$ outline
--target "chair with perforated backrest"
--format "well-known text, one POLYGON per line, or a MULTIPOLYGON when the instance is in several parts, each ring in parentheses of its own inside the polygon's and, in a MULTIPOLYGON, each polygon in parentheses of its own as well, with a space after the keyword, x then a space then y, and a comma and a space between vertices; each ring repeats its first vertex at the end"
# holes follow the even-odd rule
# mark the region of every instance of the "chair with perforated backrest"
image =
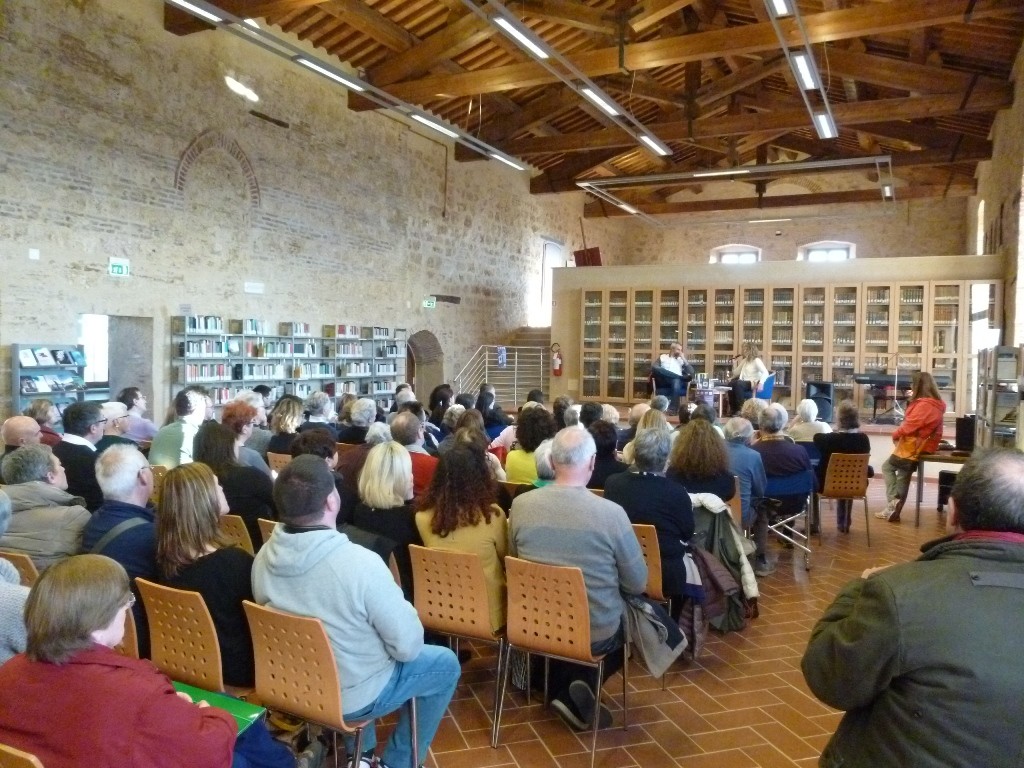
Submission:
POLYGON ((7 560, 12 563, 18 572, 21 585, 31 587, 39 577, 39 573, 34 563, 29 556, 23 553, 6 550, 0 550, 0 557, 7 560))
MULTIPOLYGON (((489 592, 480 556, 474 553, 445 550, 409 545, 413 576, 414 603, 421 622, 425 629, 457 638, 464 637, 498 644, 498 658, 500 663, 505 642, 504 630, 493 632, 488 599, 489 592)), ((500 672, 499 668, 495 681, 496 691, 500 672)))
POLYGON ((277 524, 277 521, 271 520, 264 518, 259 518, 258 523, 264 545, 268 542, 277 524))
POLYGON ((222 515, 219 520, 219 528, 221 533, 230 540, 232 544, 239 547, 251 555, 255 554, 252 540, 244 521, 240 516, 232 514, 222 515))
POLYGON ((590 491, 595 495, 603 498, 605 495, 604 489, 598 488, 591 488, 590 491))
MULTIPOLYGON (((596 668, 597 677, 594 689, 595 703, 600 701, 605 656, 592 656, 591 651, 590 619, 588 599, 582 572, 579 568, 547 565, 506 555, 505 561, 508 590, 507 641, 503 660, 498 663, 502 671, 491 746, 496 748, 504 695, 510 670, 509 655, 513 648, 529 653, 596 668)), ((591 768, 594 764, 600 707, 595 705, 592 727, 591 754, 591 768)), ((623 688, 623 730, 627 727, 627 705, 628 665, 624 663, 622 672, 623 688)))
POLYGON ((4 744, 0 744, 0 768, 44 768, 43 763, 34 755, 4 744))
POLYGON ((745 531, 743 520, 743 506, 741 488, 739 477, 734 475, 734 492, 732 497, 728 503, 730 510, 730 514, 738 530, 745 531))
POLYGON ((869 514, 867 492, 869 483, 868 476, 869 454, 848 454, 832 453, 829 458, 823 490, 816 494, 816 501, 820 498, 850 500, 859 499, 863 501, 865 516, 865 527, 868 545, 870 546, 869 514))
POLYGON ((267 454, 267 461, 270 468, 274 473, 278 473, 291 462, 293 457, 289 454, 285 454, 269 452, 267 454))
MULTIPOLYGON (((318 618, 298 616, 247 601, 242 601, 253 639, 256 676, 256 695, 263 706, 284 712, 307 722, 329 729, 336 739, 337 733, 354 734, 355 742, 352 754, 360 756, 363 730, 372 720, 348 721, 344 720, 340 678, 333 650, 322 623, 318 618)), ((415 698, 409 701, 412 732, 412 768, 419 768, 417 743, 415 698)), ((337 762, 338 750, 335 742, 334 754, 337 762)))
POLYGON ((227 692, 240 698, 252 691, 224 685, 221 655, 214 622, 200 593, 163 586, 137 577, 136 584, 142 597, 150 633, 150 649, 152 662, 171 679, 211 691, 227 692))
POLYGON ((150 499, 155 506, 159 506, 160 495, 164 479, 168 471, 168 467, 161 465, 151 465, 154 483, 150 499))
POLYGON ((135 621, 133 611, 130 609, 125 612, 125 631, 121 643, 114 647, 115 652, 127 657, 136 658, 140 658, 138 639, 138 635, 135 621))
POLYGON ((521 483, 505 481, 501 481, 501 484, 509 495, 512 500, 516 499, 517 494, 536 487, 529 483, 521 483))
MULTIPOLYGON (((644 524, 633 524, 632 528, 638 540, 647 568, 648 575, 645 590, 647 597, 661 603, 668 609, 670 600, 663 592, 661 555, 656 526, 644 524)), ((662 690, 666 688, 666 677, 662 675, 662 690)))

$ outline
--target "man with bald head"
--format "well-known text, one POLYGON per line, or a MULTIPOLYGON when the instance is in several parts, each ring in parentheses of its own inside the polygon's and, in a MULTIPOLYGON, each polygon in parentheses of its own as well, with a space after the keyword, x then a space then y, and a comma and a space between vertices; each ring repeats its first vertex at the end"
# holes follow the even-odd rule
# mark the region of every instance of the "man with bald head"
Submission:
MULTIPOLYGON (((41 443, 41 427, 33 418, 21 415, 11 417, 4 421, 0 431, 4 444, 4 456, 25 445, 33 445, 41 443)), ((0 482, 2 482, 2 474, 0 474, 0 482)))

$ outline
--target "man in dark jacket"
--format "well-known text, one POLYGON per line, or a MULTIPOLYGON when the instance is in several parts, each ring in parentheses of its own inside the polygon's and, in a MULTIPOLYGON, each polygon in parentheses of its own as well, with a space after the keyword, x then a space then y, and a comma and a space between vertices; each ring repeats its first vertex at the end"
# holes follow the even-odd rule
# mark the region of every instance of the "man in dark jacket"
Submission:
POLYGON ((946 524, 956 533, 923 546, 923 555, 914 562, 865 571, 862 577, 845 586, 814 629, 801 666, 811 689, 823 702, 847 712, 822 755, 820 766, 852 768, 901 765, 936 768, 1018 765, 1024 750, 1024 696, 1023 636, 1021 618, 1024 614, 1024 452, 1003 449, 977 452, 958 475, 946 524))
POLYGON ((105 422, 99 403, 87 401, 69 405, 64 413, 63 420, 65 432, 62 441, 53 447, 53 453, 61 462, 66 472, 68 483, 68 492, 85 500, 87 509, 94 513, 104 499, 96 478, 95 463, 97 455, 96 445, 103 436, 105 422))

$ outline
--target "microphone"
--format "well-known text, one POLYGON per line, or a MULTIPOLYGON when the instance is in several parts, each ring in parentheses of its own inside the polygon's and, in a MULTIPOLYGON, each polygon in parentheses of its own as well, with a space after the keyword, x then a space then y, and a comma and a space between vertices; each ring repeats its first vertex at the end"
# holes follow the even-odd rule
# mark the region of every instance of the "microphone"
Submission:
POLYGON ((734 360, 737 360, 742 358, 743 356, 739 354, 734 356, 730 359, 734 360))

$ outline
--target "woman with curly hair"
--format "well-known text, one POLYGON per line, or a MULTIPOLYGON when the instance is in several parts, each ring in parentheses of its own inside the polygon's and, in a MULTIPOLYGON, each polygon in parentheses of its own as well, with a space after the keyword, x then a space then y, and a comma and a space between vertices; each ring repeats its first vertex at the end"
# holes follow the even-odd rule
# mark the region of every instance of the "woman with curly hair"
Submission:
POLYGON ((728 502, 735 494, 735 479, 730 467, 728 450, 724 439, 709 422, 703 419, 693 419, 679 431, 670 454, 666 476, 682 484, 690 494, 711 493, 728 502))
POLYGON ((501 509, 496 503, 496 489, 483 453, 463 444, 458 444, 441 456, 430 487, 419 501, 415 520, 418 531, 427 547, 479 554, 486 580, 492 629, 496 631, 505 625, 505 594, 506 586, 503 561, 508 545, 507 521, 501 509))
POLYGON ((297 397, 286 395, 276 404, 270 415, 270 424, 272 435, 267 445, 267 452, 271 453, 286 454, 290 453, 291 444, 296 437, 298 427, 304 422, 303 402, 297 397))
POLYGON ((505 468, 508 482, 529 484, 538 478, 533 452, 546 439, 555 437, 556 431, 554 418, 544 408, 531 408, 522 413, 516 426, 516 447, 507 454, 505 468))

